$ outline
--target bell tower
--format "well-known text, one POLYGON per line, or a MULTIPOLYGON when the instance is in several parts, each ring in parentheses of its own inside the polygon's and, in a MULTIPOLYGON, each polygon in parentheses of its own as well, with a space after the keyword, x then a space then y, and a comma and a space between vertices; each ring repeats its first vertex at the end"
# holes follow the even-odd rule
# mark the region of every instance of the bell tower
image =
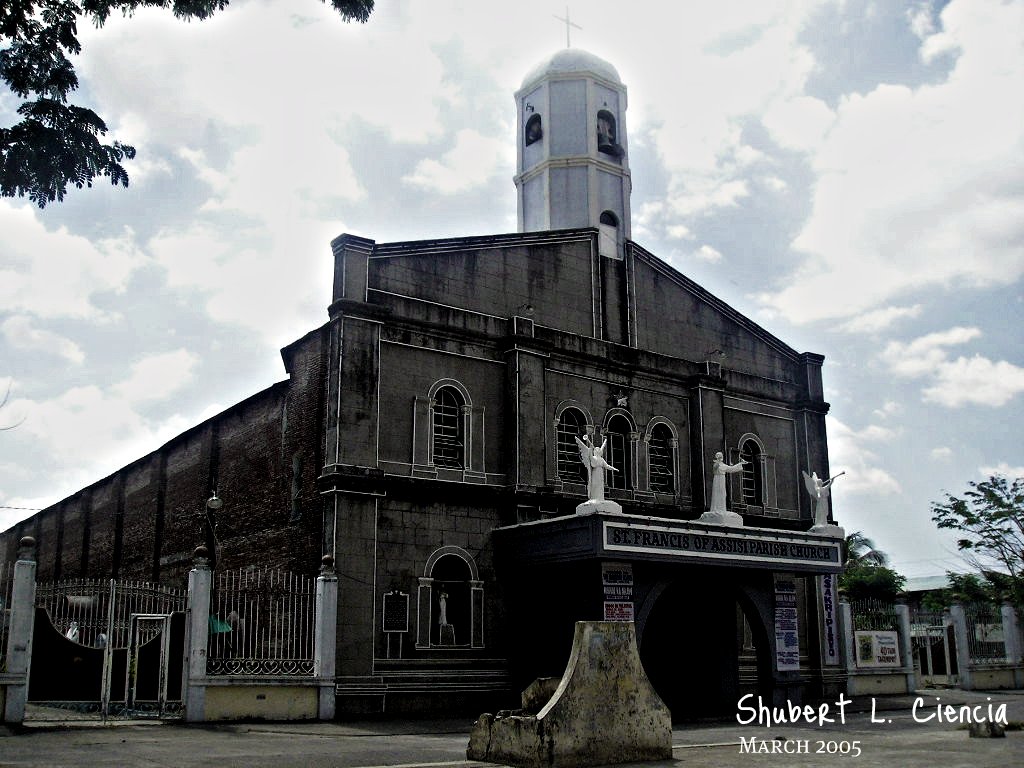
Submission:
POLYGON ((599 227, 602 256, 622 258, 623 241, 630 237, 630 176, 625 125, 626 89, 612 65, 585 51, 569 48, 561 50, 528 74, 515 96, 517 107, 517 174, 518 228, 520 232, 582 227, 599 227))

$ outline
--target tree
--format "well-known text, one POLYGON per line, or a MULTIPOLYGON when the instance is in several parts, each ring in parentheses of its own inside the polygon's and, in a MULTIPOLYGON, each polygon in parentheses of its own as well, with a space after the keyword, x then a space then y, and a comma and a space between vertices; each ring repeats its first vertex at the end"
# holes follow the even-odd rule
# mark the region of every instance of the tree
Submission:
POLYGON ((957 540, 958 548, 970 564, 992 583, 1002 576, 1007 596, 1020 612, 1024 605, 1024 478, 1019 477, 1011 482, 1004 476, 994 475, 979 483, 969 482, 970 488, 960 498, 946 492, 944 501, 932 503, 932 518, 939 528, 956 531, 963 537, 957 540))
POLYGON ((846 536, 844 544, 845 551, 844 566, 849 567, 855 565, 874 565, 881 566, 887 563, 888 557, 885 553, 875 547, 874 542, 860 531, 854 531, 846 536))
POLYGON ((927 610, 938 612, 953 604, 997 604, 1011 598, 1007 576, 989 570, 981 575, 947 572, 948 585, 944 588, 928 592, 922 599, 922 604, 927 610))
POLYGON ((854 600, 870 598, 890 602, 894 601, 902 591, 906 580, 904 576, 885 566, 866 563, 854 563, 846 566, 839 579, 839 586, 849 599, 854 600))
POLYGON ((876 547, 872 540, 858 530, 845 536, 845 547, 844 570, 839 579, 839 586, 850 600, 871 598, 890 602, 902 591, 906 578, 884 565, 889 561, 887 555, 876 547))
MULTIPOLYGON (((168 8, 179 20, 204 20, 227 7, 229 0, 1 0, 0 5, 0 76, 17 98, 26 99, 16 111, 22 120, 11 127, 0 127, 0 195, 6 197, 27 196, 42 209, 48 203, 63 200, 69 184, 91 187, 94 179, 105 175, 113 185, 128 186, 129 177, 120 161, 135 157, 136 148, 115 140, 108 144, 102 141, 108 130, 104 121, 93 110, 68 103, 68 95, 80 85, 73 65, 68 57, 82 51, 76 27, 83 18, 101 27, 115 10, 129 16, 142 7, 168 8)), ((330 0, 330 4, 347 21, 365 22, 374 8, 374 0, 330 0)))

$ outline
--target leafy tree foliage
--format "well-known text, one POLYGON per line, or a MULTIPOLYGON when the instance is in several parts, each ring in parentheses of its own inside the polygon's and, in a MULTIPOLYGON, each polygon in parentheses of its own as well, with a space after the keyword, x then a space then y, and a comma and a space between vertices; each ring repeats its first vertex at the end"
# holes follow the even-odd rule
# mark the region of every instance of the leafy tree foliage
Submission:
POLYGON ((1012 580, 1005 574, 989 571, 981 575, 947 572, 948 586, 939 590, 934 590, 926 594, 922 600, 922 605, 929 611, 941 611, 953 604, 999 604, 1006 600, 1012 600, 1012 580))
POLYGON ((854 531, 847 535, 844 542, 845 554, 844 562, 847 568, 853 565, 885 565, 888 560, 887 554, 876 548, 874 542, 860 531, 854 531))
POLYGON ((845 548, 844 571, 839 578, 839 586, 849 599, 855 600, 872 598, 889 602, 893 601, 902 590, 906 578, 886 566, 889 557, 876 547, 872 540, 858 530, 847 535, 845 539, 845 548))
POLYGON ((960 497, 947 493, 944 500, 932 504, 932 518, 939 528, 959 532, 958 547, 968 561, 992 584, 1003 583, 1004 596, 1015 604, 1019 612, 1024 606, 1024 477, 1012 481, 1000 475, 993 475, 983 482, 969 482, 970 489, 960 497))
MULTIPOLYGON (((103 143, 108 130, 104 121, 93 110, 68 103, 68 95, 80 85, 70 55, 81 53, 77 24, 84 18, 101 27, 115 10, 129 16, 138 9, 152 7, 168 9, 180 20, 203 20, 228 6, 228 0, 0 0, 0 77, 17 97, 25 100, 17 110, 21 121, 10 127, 0 127, 0 195, 6 197, 27 196, 41 208, 50 202, 63 200, 69 184, 91 187, 95 178, 105 176, 114 185, 128 186, 129 178, 120 161, 135 157, 136 148, 118 141, 103 143)), ((366 22, 373 9, 374 0, 329 0, 346 21, 366 22)))
POLYGON ((839 588, 846 593, 847 599, 856 600, 870 598, 891 602, 902 592, 906 580, 904 576, 885 566, 867 563, 848 563, 839 579, 839 588))

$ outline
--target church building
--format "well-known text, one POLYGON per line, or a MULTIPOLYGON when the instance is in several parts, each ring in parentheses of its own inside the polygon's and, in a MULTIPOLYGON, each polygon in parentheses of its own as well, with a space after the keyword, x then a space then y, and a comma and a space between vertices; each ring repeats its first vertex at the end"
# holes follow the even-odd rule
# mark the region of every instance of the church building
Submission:
POLYGON ((516 94, 518 233, 387 243, 345 234, 333 240, 334 278, 327 322, 281 350, 287 378, 172 439, 165 446, 0 534, 0 560, 12 559, 22 535, 37 538, 40 578, 115 577, 182 583, 194 549, 208 535, 207 498, 216 491, 216 567, 274 566, 315 575, 323 555, 334 556, 338 578, 337 713, 421 713, 515 706, 519 691, 537 677, 562 674, 577 619, 633 620, 645 670, 677 720, 733 713, 745 693, 795 702, 835 696, 845 683, 832 622, 834 576, 841 568, 841 540, 818 521, 802 473, 829 477, 821 355, 796 351, 631 239, 627 91, 613 65, 578 49, 564 49, 529 73, 516 94), (590 495, 579 443, 605 447, 607 505, 580 508, 590 495), (713 511, 717 466, 733 469, 717 479, 720 510, 713 511))

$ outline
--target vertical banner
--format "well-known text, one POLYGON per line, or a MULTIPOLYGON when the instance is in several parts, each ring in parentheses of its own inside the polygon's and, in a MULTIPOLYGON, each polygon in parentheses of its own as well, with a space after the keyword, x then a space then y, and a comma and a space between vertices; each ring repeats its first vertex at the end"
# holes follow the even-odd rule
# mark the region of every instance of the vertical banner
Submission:
POLYGON ((776 665, 777 671, 799 671, 799 649, 798 618, 795 577, 789 574, 775 574, 775 619, 776 665))
POLYGON ((838 665, 840 662, 837 617, 837 575, 829 573, 819 577, 819 586, 821 598, 822 616, 822 629, 823 663, 827 665, 838 665))
POLYGON ((604 621, 634 621, 633 591, 633 573, 631 564, 603 562, 602 567, 602 581, 604 601, 604 621))

